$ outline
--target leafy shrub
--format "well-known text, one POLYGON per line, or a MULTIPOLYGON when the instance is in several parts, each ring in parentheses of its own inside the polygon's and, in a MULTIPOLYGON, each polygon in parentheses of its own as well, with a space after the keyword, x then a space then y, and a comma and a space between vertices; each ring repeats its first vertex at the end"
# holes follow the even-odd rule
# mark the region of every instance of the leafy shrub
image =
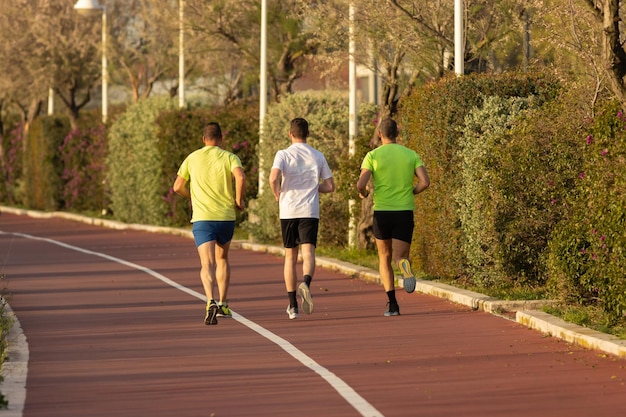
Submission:
MULTIPOLYGON (((325 155, 338 188, 334 194, 321 196, 320 201, 321 214, 319 236, 320 244, 342 246, 347 244, 350 214, 348 208, 348 200, 358 198, 355 191, 355 185, 361 161, 356 159, 360 155, 350 158, 348 149, 349 127, 348 97, 336 92, 306 93, 284 96, 280 103, 270 107, 265 118, 260 146, 261 160, 260 170, 263 176, 263 186, 252 210, 252 220, 247 224, 255 238, 264 241, 280 242, 280 234, 278 206, 267 181, 276 152, 291 145, 288 133, 291 120, 296 117, 305 117, 309 123, 310 136, 307 142, 325 155)), ((370 105, 362 105, 357 119, 365 121, 361 125, 361 141, 368 140, 371 136, 375 127, 370 121, 374 119, 375 109, 370 105)))
POLYGON ((67 135, 59 149, 60 157, 63 169, 61 177, 64 183, 61 190, 63 205, 65 209, 77 211, 99 211, 108 208, 109 203, 105 177, 106 138, 104 125, 93 128, 73 130, 67 135))
POLYGON ((553 98, 558 90, 558 81, 548 74, 477 74, 461 77, 452 76, 424 85, 400 103, 399 120, 403 127, 410 147, 418 152, 423 160, 431 180, 431 187, 416 198, 416 224, 411 254, 417 268, 429 275, 448 280, 465 276, 466 258, 460 249, 464 240, 459 217, 459 209, 453 197, 460 183, 461 166, 458 141, 462 134, 465 116, 475 107, 481 105, 485 96, 516 97, 535 96, 538 105, 553 98))
POLYGON ((499 172, 497 187, 502 195, 498 211, 497 229, 500 234, 500 247, 504 269, 502 279, 508 280, 510 285, 533 287, 543 287, 546 281, 546 257, 550 235, 565 215, 572 190, 575 184, 575 176, 580 168, 582 157, 578 140, 585 128, 586 118, 585 110, 580 105, 580 96, 586 96, 580 88, 569 88, 555 100, 526 111, 518 118, 510 133, 510 139, 505 145, 494 148, 494 156, 497 160, 499 172))
POLYGON ((23 170, 23 125, 20 123, 10 129, 8 133, 1 137, 3 154, 0 157, 2 160, 0 164, 0 173, 2 180, 0 183, 0 201, 11 205, 22 204, 22 199, 23 193, 19 192, 20 188, 20 184, 23 184, 22 178, 23 170))
POLYGON ((498 229, 498 224, 501 220, 499 210, 501 205, 502 193, 498 186, 501 172, 496 150, 506 145, 510 138, 509 132, 515 119, 528 105, 528 99, 514 98, 506 99, 495 96, 483 99, 483 107, 475 107, 466 117, 462 137, 459 141, 459 156, 461 163, 459 186, 454 196, 459 208, 459 217, 463 234, 462 249, 467 261, 467 271, 475 284, 485 287, 497 285, 504 275, 504 262, 501 245, 502 238, 498 229))
POLYGON ((57 150, 70 130, 70 125, 67 117, 45 116, 37 119, 32 123, 29 131, 27 141, 24 146, 24 188, 24 203, 27 208, 52 211, 60 208, 60 189, 62 170, 62 164, 57 150))
POLYGON ((555 290, 555 295, 565 302, 580 305, 598 305, 604 310, 610 323, 619 321, 626 312, 626 235, 624 231, 626 227, 626 173, 626 119, 617 102, 609 104, 591 125, 587 136, 581 135, 578 142, 584 157, 582 166, 576 176, 576 188, 570 211, 566 219, 561 222, 551 238, 550 245, 549 265, 550 281, 555 290))
POLYGON ((157 127, 155 120, 162 111, 175 109, 176 105, 173 99, 166 97, 156 97, 141 101, 129 107, 111 126, 109 135, 108 152, 106 159, 107 169, 106 177, 111 191, 111 206, 114 215, 118 220, 131 223, 139 223, 161 225, 166 221, 167 208, 162 199, 163 175, 162 168, 162 156, 158 151, 156 135, 157 127))

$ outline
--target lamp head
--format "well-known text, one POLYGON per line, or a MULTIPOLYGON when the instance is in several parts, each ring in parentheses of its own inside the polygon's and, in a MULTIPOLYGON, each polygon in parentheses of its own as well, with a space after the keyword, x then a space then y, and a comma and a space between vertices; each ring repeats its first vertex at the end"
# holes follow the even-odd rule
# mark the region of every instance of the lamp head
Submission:
POLYGON ((105 10, 105 6, 99 4, 98 0, 78 0, 74 6, 74 10, 75 8, 79 14, 87 16, 92 16, 101 14, 105 10))

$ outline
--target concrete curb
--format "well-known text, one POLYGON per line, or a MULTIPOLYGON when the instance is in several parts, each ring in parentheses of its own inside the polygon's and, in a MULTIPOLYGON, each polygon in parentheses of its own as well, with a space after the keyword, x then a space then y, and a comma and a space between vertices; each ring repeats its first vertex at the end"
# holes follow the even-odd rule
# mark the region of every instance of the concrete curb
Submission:
MULTIPOLYGON (((499 300, 479 293, 461 289, 445 284, 422 280, 417 280, 416 291, 448 300, 455 303, 468 306, 475 310, 479 310, 509 319, 514 312, 516 322, 546 334, 586 348, 598 350, 621 357, 626 357, 626 341, 619 338, 566 322, 556 317, 538 310, 552 301, 544 300, 510 301, 499 300)), ((9 400, 9 410, 0 410, 0 416, 21 417, 26 394, 25 388, 28 362, 28 345, 19 325, 16 316, 9 338, 10 343, 8 360, 2 365, 2 374, 7 376, 0 386, 0 390, 9 400)), ((60 218, 120 230, 138 230, 156 233, 164 233, 193 238, 192 232, 186 229, 122 223, 117 221, 93 218, 65 212, 43 212, 0 206, 0 214, 4 212, 38 218, 60 218)), ((336 271, 353 278, 381 285, 380 277, 377 271, 327 257, 316 257, 317 266, 336 271)), ((243 241, 233 241, 231 247, 283 256, 285 251, 280 247, 243 241)), ((401 277, 398 285, 402 287, 401 277)))
POLYGON ((18 319, 15 315, 10 306, 4 299, 0 299, 4 310, 13 322, 12 326, 7 337, 8 342, 7 353, 7 358, 3 364, 1 370, 3 379, 0 385, 0 389, 5 398, 8 403, 8 408, 0 410, 0 415, 10 417, 21 417, 23 412, 26 396, 26 383, 28 370, 29 352, 28 344, 18 319))
POLYGON ((549 335, 589 349, 600 350, 617 356, 622 358, 626 358, 626 340, 622 340, 612 335, 599 332, 580 326, 566 322, 561 319, 548 314, 542 311, 516 311, 516 321, 528 327, 549 335))

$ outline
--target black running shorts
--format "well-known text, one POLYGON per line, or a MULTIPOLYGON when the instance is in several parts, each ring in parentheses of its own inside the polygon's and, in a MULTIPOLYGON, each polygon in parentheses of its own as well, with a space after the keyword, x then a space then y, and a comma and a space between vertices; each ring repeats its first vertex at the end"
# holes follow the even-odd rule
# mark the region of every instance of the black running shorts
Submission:
POLYGON ((300 218, 296 219, 281 219, 281 228, 284 248, 294 248, 301 244, 312 244, 316 247, 318 231, 319 223, 319 219, 313 218, 300 218))
POLYGON ((414 228, 414 222, 413 211, 407 210, 409 211, 375 211, 373 217, 373 233, 375 237, 380 240, 397 239, 409 243, 411 243, 414 228))

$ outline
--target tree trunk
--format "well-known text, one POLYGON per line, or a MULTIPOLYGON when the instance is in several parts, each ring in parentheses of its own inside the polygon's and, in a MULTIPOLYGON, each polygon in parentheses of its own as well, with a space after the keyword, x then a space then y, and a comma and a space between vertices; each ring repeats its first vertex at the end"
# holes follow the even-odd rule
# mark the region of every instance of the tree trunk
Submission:
POLYGON ((620 0, 606 0, 603 9, 603 39, 602 58, 609 80, 609 84, 612 91, 621 103, 626 106, 626 88, 624 82, 624 77, 626 74, 626 53, 620 41, 620 25, 621 19, 619 14, 620 8, 620 0))

